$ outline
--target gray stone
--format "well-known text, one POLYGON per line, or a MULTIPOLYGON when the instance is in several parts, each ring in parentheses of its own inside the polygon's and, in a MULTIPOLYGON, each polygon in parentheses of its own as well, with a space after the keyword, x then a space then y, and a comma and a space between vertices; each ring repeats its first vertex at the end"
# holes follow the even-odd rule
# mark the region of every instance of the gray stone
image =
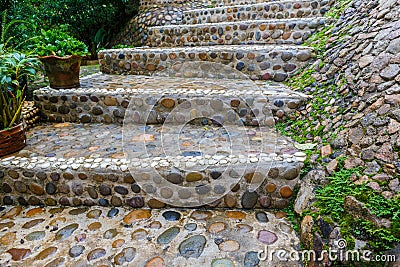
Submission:
POLYGON ((180 228, 178 227, 171 227, 163 232, 157 239, 157 243, 160 244, 168 244, 179 234, 180 230, 180 228))
POLYGON ((395 78, 400 72, 400 67, 398 65, 394 64, 390 64, 390 65, 381 71, 380 76, 385 79, 387 80, 391 80, 395 78))
POLYGON ((180 255, 186 258, 199 258, 202 253, 206 244, 206 238, 202 235, 195 235, 185 240, 179 245, 179 249, 180 255))
POLYGON ((71 247, 69 251, 69 255, 73 258, 79 257, 83 252, 85 249, 85 247, 81 245, 78 245, 71 247))
POLYGON ((256 204, 258 199, 258 195, 257 192, 253 191, 254 192, 247 191, 243 194, 241 202, 243 208, 248 209, 249 209, 253 208, 256 204))

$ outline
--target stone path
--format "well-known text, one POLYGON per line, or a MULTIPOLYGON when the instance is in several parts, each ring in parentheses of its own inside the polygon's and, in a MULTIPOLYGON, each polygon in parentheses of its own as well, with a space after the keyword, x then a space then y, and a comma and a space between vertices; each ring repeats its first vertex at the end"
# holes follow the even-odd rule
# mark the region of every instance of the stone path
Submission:
POLYGON ((171 209, 157 210, 110 208, 99 207, 87 208, 44 208, 36 207, 26 208, 16 207, 2 207, 0 215, 0 266, 75 266, 94 266, 98 267, 117 266, 153 267, 158 266, 247 266, 300 266, 297 262, 278 263, 276 259, 271 262, 260 262, 257 255, 260 250, 279 248, 293 251, 298 248, 299 242, 291 226, 282 213, 275 214, 263 211, 217 210, 212 211, 171 209))

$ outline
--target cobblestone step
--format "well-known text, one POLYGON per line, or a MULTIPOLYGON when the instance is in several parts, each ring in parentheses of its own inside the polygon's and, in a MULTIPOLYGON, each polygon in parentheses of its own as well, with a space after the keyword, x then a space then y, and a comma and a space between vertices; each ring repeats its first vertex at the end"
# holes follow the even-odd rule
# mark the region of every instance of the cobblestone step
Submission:
POLYGON ((198 70, 191 68, 190 70, 194 72, 205 72, 199 68, 208 62, 213 63, 220 63, 232 68, 232 72, 239 71, 245 74, 250 78, 254 80, 260 79, 281 82, 285 80, 306 64, 313 57, 313 51, 310 47, 300 46, 276 45, 253 45, 249 46, 245 45, 223 45, 219 46, 187 47, 165 48, 144 48, 103 50, 99 52, 100 69, 103 73, 112 74, 123 74, 148 75, 162 71, 166 69, 171 70, 177 63, 188 62, 198 62, 198 70))
POLYGON ((234 127, 210 125, 198 126, 189 124, 156 126, 125 125, 85 124, 63 123, 59 124, 47 124, 33 128, 27 132, 27 146, 20 152, 0 160, 1 192, 1 203, 5 205, 42 205, 51 206, 58 205, 71 206, 90 205, 163 208, 167 205, 185 207, 202 206, 226 208, 271 208, 282 209, 289 205, 294 190, 298 182, 305 155, 294 148, 291 140, 278 136, 275 130, 265 127, 234 127))
POLYGON ((270 19, 306 18, 311 17, 321 17, 329 10, 330 6, 334 1, 297 0, 285 1, 269 2, 257 4, 244 5, 209 8, 191 9, 183 12, 182 24, 195 24, 214 23, 232 21, 261 20, 270 19))
POLYGON ((167 266, 263 266, 290 267, 301 266, 301 262, 279 262, 276 257, 271 261, 260 261, 257 255, 259 251, 265 251, 266 247, 288 251, 298 251, 299 241, 291 225, 281 212, 275 214, 263 211, 218 210, 214 211, 173 209, 159 211, 155 210, 94 207, 88 208, 39 207, 29 208, 19 206, 11 207, 1 207, 0 228, 0 242, 2 247, 1 266, 64 266, 69 267, 104 266, 136 266, 140 267, 167 266))
MULTIPOLYGON (((203 0, 199 1, 195 0, 140 0, 140 9, 146 9, 150 7, 159 6, 174 6, 191 8, 195 8, 201 6, 210 8, 226 6, 249 5, 268 3, 272 3, 278 0, 203 0)), ((316 0, 313 2, 320 2, 322 6, 332 0, 316 0)), ((295 0, 300 2, 303 1, 308 1, 306 0, 295 0)))
MULTIPOLYGON (((141 123, 156 124, 163 124, 168 116, 175 121, 183 118, 195 109, 198 115, 203 114, 209 118, 215 118, 231 124, 260 125, 266 125, 275 119, 276 121, 283 120, 295 111, 305 103, 307 96, 290 90, 283 85, 278 83, 246 80, 238 80, 195 78, 169 77, 157 76, 109 75, 100 73, 81 78, 81 87, 74 89, 52 89, 48 87, 35 91, 34 96, 35 104, 41 111, 42 120, 51 122, 118 123, 122 124, 127 110, 134 110, 133 116, 141 123), (196 103, 203 100, 203 105, 195 107, 196 103)), ((213 73, 213 69, 208 69, 213 73)))
POLYGON ((211 23, 186 25, 172 25, 152 27, 148 28, 148 35, 146 44, 151 47, 164 47, 197 46, 227 45, 280 44, 301 44, 314 32, 325 24, 326 18, 316 17, 318 18, 312 18, 268 20, 254 20, 230 22, 211 23))

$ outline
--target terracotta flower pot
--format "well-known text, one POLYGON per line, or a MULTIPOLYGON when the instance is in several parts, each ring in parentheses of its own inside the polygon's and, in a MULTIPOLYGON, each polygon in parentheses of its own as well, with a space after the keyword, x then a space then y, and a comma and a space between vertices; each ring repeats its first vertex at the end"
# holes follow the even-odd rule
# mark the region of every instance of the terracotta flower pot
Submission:
POLYGON ((0 157, 10 154, 11 154, 20 150, 24 147, 25 147, 26 143, 25 127, 24 123, 20 123, 22 124, 17 125, 10 129, 0 131, 0 157))
POLYGON ((62 89, 75 88, 80 86, 79 78, 80 70, 80 66, 82 58, 83 57, 75 55, 71 56, 63 57, 54 56, 48 56, 40 57, 40 59, 44 65, 45 71, 50 83, 50 87, 56 89, 62 89))

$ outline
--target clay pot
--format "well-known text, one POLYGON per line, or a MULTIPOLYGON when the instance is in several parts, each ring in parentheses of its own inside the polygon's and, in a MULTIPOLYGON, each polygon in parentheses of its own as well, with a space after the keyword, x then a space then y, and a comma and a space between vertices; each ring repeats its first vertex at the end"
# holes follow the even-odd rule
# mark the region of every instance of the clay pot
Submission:
POLYGON ((50 87, 56 89, 62 89, 75 88, 80 86, 79 78, 80 70, 80 66, 82 58, 83 57, 75 55, 64 57, 60 57, 52 55, 50 56, 45 56, 39 58, 44 65, 45 71, 50 83, 50 87))
POLYGON ((10 129, 0 131, 0 157, 10 154, 14 153, 22 149, 26 144, 25 126, 22 122, 21 124, 17 125, 10 129))

